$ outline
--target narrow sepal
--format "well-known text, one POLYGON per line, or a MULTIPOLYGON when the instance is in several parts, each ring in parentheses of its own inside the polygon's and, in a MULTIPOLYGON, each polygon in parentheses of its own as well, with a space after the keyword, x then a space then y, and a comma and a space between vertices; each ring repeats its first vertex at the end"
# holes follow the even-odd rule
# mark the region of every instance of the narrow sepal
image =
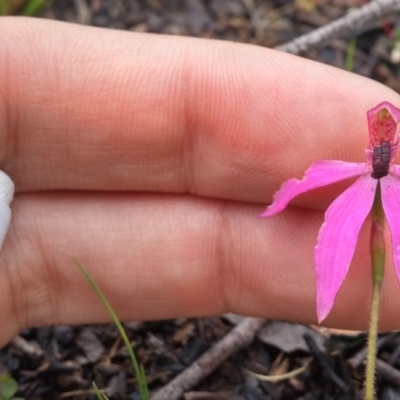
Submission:
POLYGON ((400 220, 399 216, 400 210, 400 177, 390 174, 382 179, 380 181, 382 197, 382 203, 386 219, 390 228, 392 243, 393 260, 396 272, 399 281, 400 283, 400 220))
POLYGON ((318 321, 320 322, 326 318, 330 312, 333 306, 335 298, 340 288, 347 273, 354 254, 355 249, 360 230, 371 209, 378 180, 371 178, 369 174, 365 174, 359 177, 357 181, 338 197, 334 201, 327 210, 325 216, 325 220, 319 232, 317 244, 314 251, 316 270, 317 294, 317 311, 318 321))
POLYGON ((292 199, 301 194, 313 189, 331 184, 349 178, 360 175, 369 170, 369 166, 365 163, 353 163, 331 160, 333 161, 319 161, 312 164, 305 174, 302 180, 300 180, 293 178, 285 181, 279 190, 274 195, 273 202, 259 217, 270 217, 282 211, 292 199))

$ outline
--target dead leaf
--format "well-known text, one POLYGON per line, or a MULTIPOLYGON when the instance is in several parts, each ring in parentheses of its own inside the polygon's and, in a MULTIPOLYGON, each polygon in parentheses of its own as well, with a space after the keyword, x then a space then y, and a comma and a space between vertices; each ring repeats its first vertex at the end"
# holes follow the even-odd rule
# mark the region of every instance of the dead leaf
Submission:
POLYGON ((257 336, 261 342, 275 347, 286 353, 290 353, 296 351, 301 351, 310 352, 304 338, 304 334, 309 333, 314 339, 320 349, 324 351, 324 344, 325 340, 323 336, 319 333, 307 326, 299 324, 280 321, 271 321, 260 330, 257 336))

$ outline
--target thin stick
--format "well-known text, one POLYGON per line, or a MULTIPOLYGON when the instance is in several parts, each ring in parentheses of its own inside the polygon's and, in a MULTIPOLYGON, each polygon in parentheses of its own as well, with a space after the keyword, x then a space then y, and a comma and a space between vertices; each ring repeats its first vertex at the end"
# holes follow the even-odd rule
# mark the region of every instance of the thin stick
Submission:
POLYGON ((213 372, 217 367, 238 350, 247 346, 252 342, 256 334, 266 321, 265 319, 246 317, 223 338, 184 371, 169 383, 154 394, 150 400, 178 400, 186 391, 191 389, 207 376, 213 372))
POLYGON ((370 22, 392 13, 400 12, 400 0, 374 0, 364 6, 351 11, 344 16, 332 22, 299 37, 288 43, 276 47, 276 49, 282 51, 294 54, 298 54, 329 40, 348 34, 350 32, 354 33, 362 30, 364 26, 370 22))

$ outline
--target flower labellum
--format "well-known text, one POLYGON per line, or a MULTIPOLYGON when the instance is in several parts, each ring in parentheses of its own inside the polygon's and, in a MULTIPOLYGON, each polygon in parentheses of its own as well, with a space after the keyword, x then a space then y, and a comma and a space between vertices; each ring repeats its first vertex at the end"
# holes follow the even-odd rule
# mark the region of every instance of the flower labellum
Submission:
POLYGON ((333 307, 334 301, 347 273, 354 254, 355 248, 360 230, 370 211, 373 203, 378 182, 380 182, 383 208, 391 232, 393 259, 398 278, 400 282, 400 219, 398 215, 400 208, 400 165, 393 164, 399 142, 398 136, 400 117, 400 109, 387 102, 382 102, 367 112, 367 119, 369 131, 369 148, 365 150, 366 163, 354 163, 330 160, 314 162, 306 172, 303 180, 293 179, 287 180, 275 194, 271 205, 259 217, 270 217, 282 211, 294 197, 313 189, 353 177, 359 177, 349 188, 336 198, 326 211, 324 222, 320 229, 314 254, 316 273, 317 297, 317 314, 319 322, 323 321, 328 315, 333 307))

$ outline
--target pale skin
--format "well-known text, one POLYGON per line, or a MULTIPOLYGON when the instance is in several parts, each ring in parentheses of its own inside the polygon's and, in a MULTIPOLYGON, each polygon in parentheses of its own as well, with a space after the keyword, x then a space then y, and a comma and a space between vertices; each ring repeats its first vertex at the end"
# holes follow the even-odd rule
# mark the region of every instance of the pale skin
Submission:
MULTIPOLYGON (((301 58, 254 46, 223 42, 105 30, 48 21, 1 18, 0 31, 0 166, 16 183, 16 195, 12 205, 12 223, 0 257, 0 346, 4 345, 22 328, 51 324, 71 324, 108 321, 108 315, 72 262, 71 254, 85 266, 123 320, 150 319, 212 315, 228 312, 311 323, 316 323, 313 250, 326 207, 349 183, 344 183, 303 195, 282 213, 269 219, 257 219, 285 178, 300 177, 312 162, 321 158, 364 162, 363 150, 368 144, 366 111, 384 100, 400 107, 400 97, 388 88, 365 78, 301 58)), ((326 325, 360 330, 367 326, 371 286, 367 227, 361 235, 353 263, 326 325)), ((399 328, 400 288, 389 255, 383 294, 381 329, 399 328)))

